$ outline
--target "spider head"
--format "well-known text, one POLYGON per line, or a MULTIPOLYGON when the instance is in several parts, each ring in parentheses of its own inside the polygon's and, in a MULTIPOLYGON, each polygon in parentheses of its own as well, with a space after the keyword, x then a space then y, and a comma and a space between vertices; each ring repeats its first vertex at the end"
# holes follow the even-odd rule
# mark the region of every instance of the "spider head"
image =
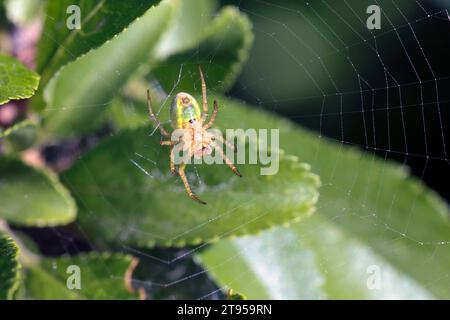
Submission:
POLYGON ((171 107, 171 120, 172 126, 176 129, 183 128, 185 129, 194 127, 200 121, 201 117, 201 113, 200 108, 196 100, 190 94, 181 92, 176 95, 171 107))

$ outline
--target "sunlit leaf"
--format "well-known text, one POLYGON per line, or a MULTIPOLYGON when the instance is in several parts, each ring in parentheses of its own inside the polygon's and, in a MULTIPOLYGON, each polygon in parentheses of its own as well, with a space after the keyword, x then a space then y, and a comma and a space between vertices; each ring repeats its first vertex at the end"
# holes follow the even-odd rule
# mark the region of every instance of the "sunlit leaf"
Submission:
POLYGON ((139 66, 147 61, 152 49, 168 24, 175 7, 178 1, 164 1, 159 5, 151 8, 143 16, 136 20, 123 32, 99 48, 92 50, 82 57, 64 67, 55 75, 46 88, 44 93, 47 107, 43 112, 44 129, 50 134, 65 135, 74 135, 91 130, 101 122, 104 111, 109 105, 113 97, 130 76, 139 66))
POLYGON ((158 44, 153 55, 153 59, 162 60, 173 54, 196 45, 201 40, 203 30, 208 27, 208 25, 212 19, 213 13, 217 6, 217 1, 213 0, 183 0, 176 8, 169 28, 165 32, 158 44))
POLYGON ((450 267, 450 225, 448 208, 442 199, 415 178, 411 177, 402 166, 327 140, 300 128, 285 120, 273 117, 256 109, 252 111, 247 107, 233 101, 223 101, 231 115, 219 119, 223 126, 280 127, 280 145, 288 152, 311 164, 312 170, 320 175, 322 183, 317 212, 311 217, 298 224, 256 237, 219 242, 200 254, 201 260, 220 285, 231 287, 252 299, 257 298, 294 298, 298 299, 335 298, 450 298, 448 271, 450 267))
POLYGON ((61 67, 71 61, 90 50, 99 46, 120 32, 125 28, 136 18, 142 15, 152 6, 157 4, 159 0, 95 1, 71 0, 61 0, 57 1, 47 1, 45 24, 39 46, 37 62, 37 68, 40 73, 43 73, 43 84, 45 85, 53 74, 61 67), (74 14, 78 14, 77 7, 79 8, 80 18, 80 28, 70 27, 74 21, 74 14))
MULTIPOLYGON (((160 147, 158 135, 149 136, 153 130, 151 126, 147 126, 128 130, 123 129, 112 137, 107 139, 93 150, 82 157, 75 165, 62 175, 62 180, 77 199, 81 210, 78 221, 94 242, 101 243, 117 243, 123 245, 160 246, 180 246, 210 241, 222 237, 251 234, 273 226, 290 223, 312 213, 317 196, 318 177, 311 173, 307 165, 288 155, 281 155, 278 175, 261 175, 261 165, 239 165, 243 178, 236 177, 226 165, 199 165, 188 167, 189 180, 198 196, 209 203, 203 206, 188 197, 179 178, 171 176, 169 169, 169 154, 167 148, 160 147)), ((234 113, 225 107, 220 117, 234 120, 234 113)))
POLYGON ((74 202, 65 188, 59 182, 56 176, 47 170, 43 170, 30 167, 18 160, 9 158, 0 157, 0 219, 4 219, 14 224, 29 226, 51 226, 55 225, 66 224, 74 220, 76 215, 76 210, 74 202))
POLYGON ((39 83, 39 75, 25 67, 23 64, 14 58, 0 53, 0 105, 4 104, 13 99, 24 99, 32 96, 37 88, 39 83))
POLYGON ((251 30, 251 24, 247 16, 234 7, 225 7, 218 14, 202 32, 198 43, 188 49, 173 55, 161 62, 152 72, 154 76, 162 85, 167 92, 178 92, 182 91, 191 92, 199 89, 200 85, 198 70, 197 66, 200 65, 206 75, 206 80, 209 88, 218 91, 224 91, 230 88, 248 57, 249 51, 253 41, 253 34, 251 30))

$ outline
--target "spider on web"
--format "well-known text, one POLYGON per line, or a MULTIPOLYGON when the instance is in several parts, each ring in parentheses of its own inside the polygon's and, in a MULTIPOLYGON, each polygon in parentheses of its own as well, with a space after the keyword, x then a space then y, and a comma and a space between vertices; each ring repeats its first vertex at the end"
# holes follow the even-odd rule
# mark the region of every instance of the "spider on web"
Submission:
POLYGON ((198 66, 200 76, 202 92, 202 112, 195 98, 187 93, 181 92, 176 94, 170 109, 170 118, 171 124, 174 130, 182 130, 181 136, 176 140, 171 139, 172 134, 166 131, 153 111, 149 90, 147 90, 147 101, 149 116, 164 137, 169 139, 160 141, 161 146, 170 146, 170 170, 173 175, 179 175, 190 198, 202 204, 206 204, 206 202, 197 197, 193 192, 186 177, 185 170, 187 163, 183 162, 176 169, 174 146, 181 143, 181 147, 187 159, 200 159, 205 155, 211 154, 214 148, 221 156, 227 165, 237 176, 242 177, 240 173, 229 158, 226 156, 221 148, 217 147, 216 139, 222 143, 228 145, 231 149, 235 150, 233 145, 220 136, 214 135, 207 131, 214 123, 218 110, 218 105, 215 99, 212 107, 214 107, 212 115, 207 123, 208 109, 206 91, 206 85, 202 69, 198 66))

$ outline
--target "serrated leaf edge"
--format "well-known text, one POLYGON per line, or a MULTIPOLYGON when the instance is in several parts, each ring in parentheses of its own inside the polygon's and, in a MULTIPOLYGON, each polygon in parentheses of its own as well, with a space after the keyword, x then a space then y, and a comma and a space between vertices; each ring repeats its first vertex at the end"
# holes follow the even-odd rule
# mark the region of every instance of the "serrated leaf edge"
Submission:
POLYGON ((20 250, 20 249, 14 240, 6 234, 0 233, 0 239, 2 238, 4 239, 12 245, 15 249, 15 253, 13 258, 16 263, 16 267, 12 270, 15 274, 13 281, 13 285, 9 288, 7 290, 6 300, 10 300, 14 298, 14 295, 20 287, 22 282, 22 267, 19 260, 20 250))

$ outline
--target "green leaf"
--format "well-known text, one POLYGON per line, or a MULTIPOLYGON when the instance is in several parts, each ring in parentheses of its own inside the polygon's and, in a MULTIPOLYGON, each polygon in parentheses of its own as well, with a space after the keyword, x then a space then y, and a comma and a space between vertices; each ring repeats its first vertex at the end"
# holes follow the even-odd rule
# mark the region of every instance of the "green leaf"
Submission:
POLYGON ((165 32, 154 51, 153 58, 160 60, 163 60, 169 56, 180 51, 188 49, 196 45, 201 40, 204 29, 207 28, 212 16, 217 6, 217 2, 213 0, 183 0, 176 8, 170 27, 165 32))
POLYGON ((355 239, 316 215, 288 228, 265 233, 259 237, 254 237, 230 241, 222 241, 200 254, 202 262, 213 278, 222 286, 235 288, 252 299, 420 299, 426 299, 432 296, 412 279, 395 268, 381 256, 376 253, 368 246, 355 239), (380 290, 370 290, 366 284, 372 272, 370 265, 381 270, 380 290))
POLYGON ((110 41, 99 48, 91 51, 78 59, 62 68, 53 78, 45 89, 44 96, 48 107, 43 111, 44 121, 44 128, 48 133, 62 135, 74 135, 91 130, 99 124, 112 99, 134 71, 145 61, 147 61, 151 52, 170 20, 178 1, 163 1, 161 4, 148 10, 141 18, 136 20, 123 32, 110 41))
POLYGON ((39 264, 32 267, 27 270, 25 285, 25 294, 27 298, 38 299, 56 299, 60 300, 73 299, 132 299, 136 298, 135 294, 128 292, 125 285, 126 273, 132 261, 132 257, 118 254, 96 253, 90 253, 72 257, 50 258, 43 259, 39 264), (79 275, 79 289, 77 289, 77 275, 79 275))
POLYGON ((5 130, 1 130, 0 128, 0 138, 5 138, 25 128, 36 125, 31 121, 29 120, 23 120, 13 125, 5 130))
POLYGON ((0 219, 4 219, 13 224, 29 226, 50 226, 66 224, 74 220, 76 215, 76 210, 74 202, 67 191, 59 182, 56 176, 49 171, 30 167, 15 159, 2 157, 0 161, 0 219))
MULTIPOLYGON (((118 97, 114 100, 113 100, 110 106, 108 115, 112 123, 118 128, 136 128, 141 127, 148 124, 148 112, 146 108, 143 108, 143 105, 139 103, 135 103, 134 99, 131 99, 118 97)), ((147 88, 143 87, 142 89, 145 94, 147 88)))
POLYGON ((24 120, 17 123, 3 131, 0 130, 0 141, 5 144, 8 151, 12 152, 16 152, 24 150, 28 148, 36 141, 37 135, 37 126, 33 121, 29 120, 24 120))
POLYGON ((6 55, 0 54, 0 105, 4 104, 13 99, 24 99, 32 96, 37 88, 39 83, 39 75, 25 67, 23 64, 14 58, 6 55))
POLYGON ((13 298, 20 284, 20 270, 21 268, 18 259, 19 253, 19 249, 13 240, 0 232, 0 300, 11 299, 13 298))
POLYGON ((320 175, 322 183, 317 212, 311 217, 298 224, 256 237, 218 242, 199 255, 205 267, 221 285, 228 286, 253 299, 258 298, 358 298, 450 298, 448 271, 450 267, 450 224, 448 207, 434 192, 428 189, 417 179, 409 176, 404 167, 367 153, 319 138, 314 134, 295 126, 286 120, 275 118, 257 109, 250 111, 239 103, 221 100, 233 116, 221 117, 222 126, 280 127, 280 145, 287 151, 312 164, 312 170, 320 175), (380 289, 367 286, 367 282, 376 281, 376 271, 381 271, 380 289))
MULTIPOLYGON (((92 241, 102 245, 104 242, 125 245, 154 246, 181 246, 206 242, 222 237, 251 234, 267 228, 297 220, 311 213, 317 200, 318 177, 310 172, 308 165, 298 162, 297 158, 281 154, 278 174, 271 176, 260 175, 260 165, 237 165, 244 178, 238 178, 224 165, 205 165, 188 166, 187 173, 191 184, 199 197, 208 202, 207 206, 201 205, 189 198, 179 178, 171 175, 169 171, 169 153, 167 149, 160 146, 158 134, 151 136, 152 127, 148 126, 132 129, 124 129, 101 143, 97 148, 83 156, 75 165, 62 175, 62 180, 75 196, 79 204, 80 210, 78 221, 92 241), (201 179, 200 186, 197 179, 201 179)), ((234 119, 234 114, 225 108, 219 117, 234 119)))
POLYGON ((206 81, 209 89, 219 91, 225 91, 231 87, 246 60, 253 41, 253 34, 251 30, 251 24, 246 15, 240 12, 235 7, 225 7, 205 29, 201 35, 199 43, 184 51, 171 56, 159 64, 152 72, 153 76, 158 80, 167 92, 181 92, 179 91, 192 92, 199 89, 200 83, 197 65, 201 65, 203 71, 206 75, 206 81))
POLYGON ((46 18, 44 27, 39 45, 39 52, 37 60, 37 68, 39 72, 43 74, 43 84, 46 84, 50 78, 59 68, 90 50, 99 46, 120 32, 125 28, 135 19, 145 13, 147 9, 159 2, 155 0, 101 1, 61 0, 59 1, 47 1, 46 18), (71 21, 74 11, 68 8, 73 5, 79 7, 80 11, 80 29, 72 29, 68 28, 67 23, 71 21))

